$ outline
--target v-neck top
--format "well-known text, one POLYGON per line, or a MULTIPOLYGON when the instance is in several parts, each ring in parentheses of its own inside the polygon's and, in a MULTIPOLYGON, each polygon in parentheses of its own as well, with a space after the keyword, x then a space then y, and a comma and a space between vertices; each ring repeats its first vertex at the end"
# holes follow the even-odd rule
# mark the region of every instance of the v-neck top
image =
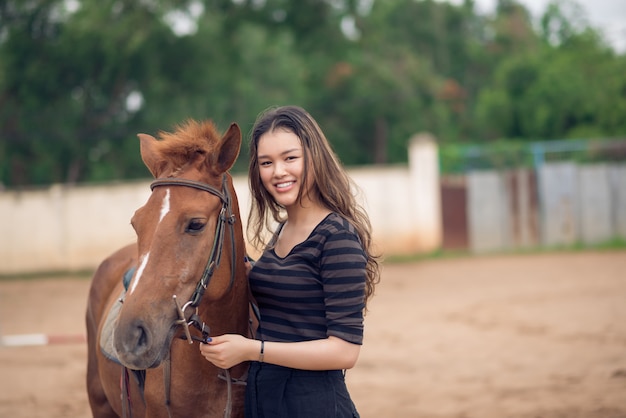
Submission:
POLYGON ((363 344, 363 313, 365 298, 366 268, 366 256, 358 235, 352 224, 337 213, 329 213, 313 230, 306 240, 294 246, 285 257, 279 257, 270 246, 255 263, 249 275, 250 287, 260 310, 260 322, 256 337, 267 341, 294 342, 321 339, 334 336, 356 344, 363 344))

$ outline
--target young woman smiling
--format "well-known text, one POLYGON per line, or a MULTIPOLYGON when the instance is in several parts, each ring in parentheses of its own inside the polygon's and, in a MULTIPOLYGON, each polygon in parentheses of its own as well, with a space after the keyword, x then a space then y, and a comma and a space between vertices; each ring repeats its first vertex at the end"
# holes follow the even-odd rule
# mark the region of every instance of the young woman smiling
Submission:
POLYGON ((351 399, 344 380, 345 370, 354 367, 363 341, 363 317, 367 302, 380 278, 378 258, 372 253, 371 228, 367 214, 358 204, 353 194, 352 183, 317 123, 304 109, 294 106, 271 108, 259 116, 253 129, 250 142, 249 182, 253 198, 248 227, 251 243, 265 251, 249 272, 250 287, 260 310, 260 321, 255 340, 232 334, 214 337, 200 348, 203 355, 218 367, 229 368, 243 361, 251 361, 246 392, 246 417, 359 417, 358 413, 351 399), (267 243, 264 239, 268 231, 272 232, 267 243))

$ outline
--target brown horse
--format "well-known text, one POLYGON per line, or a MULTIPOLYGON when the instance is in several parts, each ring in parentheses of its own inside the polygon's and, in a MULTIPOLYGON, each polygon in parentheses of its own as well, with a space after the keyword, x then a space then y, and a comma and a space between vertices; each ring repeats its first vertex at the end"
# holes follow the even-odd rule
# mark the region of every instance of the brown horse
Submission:
POLYGON ((139 133, 142 159, 156 180, 151 185, 152 193, 144 206, 136 210, 131 223, 137 234, 137 242, 118 251, 102 262, 92 279, 86 315, 88 343, 87 389, 93 417, 194 417, 243 416, 244 387, 240 384, 247 372, 248 364, 240 364, 227 371, 218 369, 200 355, 198 346, 192 341, 226 333, 250 334, 248 286, 244 262, 245 247, 237 199, 229 171, 235 161, 241 148, 241 131, 234 123, 221 138, 213 123, 189 121, 172 133, 160 133, 160 140, 139 133))

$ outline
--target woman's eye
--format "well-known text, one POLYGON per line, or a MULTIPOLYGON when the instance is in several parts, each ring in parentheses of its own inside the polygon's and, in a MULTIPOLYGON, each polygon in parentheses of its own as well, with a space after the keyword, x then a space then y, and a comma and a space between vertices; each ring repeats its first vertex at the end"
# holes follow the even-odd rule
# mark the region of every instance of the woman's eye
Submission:
POLYGON ((192 219, 189 223, 186 229, 186 232, 195 233, 202 231, 205 227, 206 226, 206 222, 202 220, 196 219, 192 219))

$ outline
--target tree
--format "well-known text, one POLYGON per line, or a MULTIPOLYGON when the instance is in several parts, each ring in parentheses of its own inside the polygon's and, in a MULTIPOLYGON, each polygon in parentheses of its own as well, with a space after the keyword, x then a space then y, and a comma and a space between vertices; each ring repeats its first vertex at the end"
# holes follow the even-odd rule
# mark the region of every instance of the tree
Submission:
MULTIPOLYGON (((494 15, 480 15, 469 0, 458 6, 433 0, 299 0, 157 0, 136 2, 132 0, 31 0, 0 2, 0 181, 9 186, 135 178, 149 175, 139 157, 137 132, 155 134, 187 119, 213 119, 222 131, 232 122, 238 122, 247 136, 257 114, 270 105, 300 104, 315 116, 345 164, 391 163, 405 161, 407 140, 415 133, 428 130, 443 142, 491 141, 500 138, 556 138, 596 135, 626 135, 626 57, 611 50, 595 30, 585 23, 574 3, 553 2, 536 27, 527 10, 515 0, 499 0, 494 15)), ((234 169, 245 171, 245 147, 234 169)))
POLYGON ((477 102, 476 115, 485 139, 506 138, 524 138, 531 140, 623 135, 626 131, 624 123, 618 121, 615 112, 624 109, 625 97, 624 57, 617 57, 613 51, 605 45, 595 30, 585 25, 583 19, 575 14, 582 12, 576 7, 567 8, 567 14, 561 10, 562 5, 571 3, 555 2, 549 5, 542 19, 541 43, 504 59, 497 67, 493 82, 482 90, 477 102))
POLYGON ((4 180, 14 185, 101 179, 126 176, 137 165, 121 163, 129 160, 128 146, 124 142, 128 132, 122 126, 131 127, 136 116, 126 103, 130 95, 137 92, 142 80, 148 80, 168 69, 164 50, 179 51, 186 49, 186 39, 176 37, 162 21, 156 9, 147 4, 130 1, 83 1, 76 11, 67 10, 63 1, 48 0, 36 2, 6 2, 1 15, 5 36, 0 46, 0 59, 2 63, 0 132, 11 160, 9 167, 3 174, 4 180))

